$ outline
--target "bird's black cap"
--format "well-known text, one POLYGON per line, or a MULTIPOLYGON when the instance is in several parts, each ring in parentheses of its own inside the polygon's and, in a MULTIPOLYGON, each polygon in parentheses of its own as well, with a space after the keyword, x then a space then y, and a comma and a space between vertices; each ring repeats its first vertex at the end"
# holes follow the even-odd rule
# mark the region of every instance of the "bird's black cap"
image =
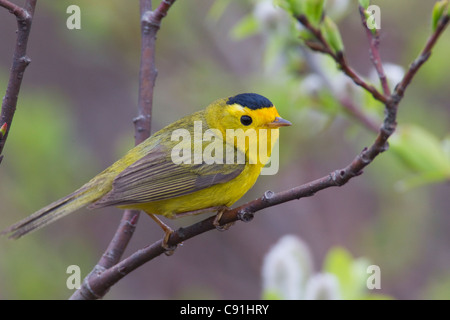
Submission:
POLYGON ((243 93, 229 98, 227 102, 228 105, 237 104, 242 105, 240 106, 246 107, 253 110, 264 108, 268 108, 273 106, 272 102, 263 96, 253 93, 243 93))

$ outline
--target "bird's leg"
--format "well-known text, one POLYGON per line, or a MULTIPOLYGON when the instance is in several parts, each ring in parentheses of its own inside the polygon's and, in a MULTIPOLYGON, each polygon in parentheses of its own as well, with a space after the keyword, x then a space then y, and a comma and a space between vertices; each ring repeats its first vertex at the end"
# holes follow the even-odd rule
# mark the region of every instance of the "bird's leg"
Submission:
POLYGON ((223 225, 220 224, 220 220, 222 217, 223 213, 229 209, 228 207, 224 206, 222 208, 218 210, 215 218, 213 222, 213 224, 216 228, 217 230, 221 231, 225 231, 229 229, 233 224, 234 226, 234 222, 233 222, 223 225))
MULTIPOLYGON (((197 210, 178 213, 171 216, 169 218, 173 219, 182 217, 195 215, 207 212, 217 211, 213 224, 217 230, 222 231, 228 230, 234 223, 234 222, 223 225, 220 225, 220 220, 224 212, 229 209, 227 206, 217 206, 215 207, 211 207, 197 210)), ((169 246, 168 243, 170 236, 175 231, 171 228, 155 215, 151 213, 146 211, 146 212, 161 228, 164 231, 165 235, 162 243, 162 247, 166 250, 166 254, 169 255, 173 254, 177 246, 169 246)))
POLYGON ((146 212, 163 230, 165 233, 165 235, 161 246, 166 250, 166 255, 172 255, 177 247, 178 246, 169 246, 168 243, 170 236, 175 231, 153 214, 148 212, 146 212))

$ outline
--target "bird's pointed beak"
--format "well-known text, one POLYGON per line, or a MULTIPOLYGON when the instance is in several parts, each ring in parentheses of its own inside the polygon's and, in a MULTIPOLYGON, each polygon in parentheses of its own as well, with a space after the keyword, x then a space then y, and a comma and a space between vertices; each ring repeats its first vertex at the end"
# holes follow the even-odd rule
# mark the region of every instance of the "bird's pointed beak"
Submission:
POLYGON ((272 128, 277 128, 285 126, 291 126, 292 124, 291 122, 280 117, 276 117, 275 120, 267 124, 267 127, 272 128))

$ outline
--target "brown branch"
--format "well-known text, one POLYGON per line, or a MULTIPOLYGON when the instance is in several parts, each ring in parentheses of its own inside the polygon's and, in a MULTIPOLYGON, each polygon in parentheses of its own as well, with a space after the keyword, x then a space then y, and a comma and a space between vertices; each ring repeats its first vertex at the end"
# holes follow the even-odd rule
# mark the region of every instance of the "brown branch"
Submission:
POLYGON ((374 119, 369 116, 362 110, 360 106, 356 105, 351 98, 347 97, 343 97, 337 96, 337 99, 346 112, 361 123, 364 127, 373 132, 377 133, 379 129, 379 125, 374 119))
POLYGON ((23 20, 27 18, 29 14, 24 8, 20 7, 13 3, 7 0, 0 0, 0 6, 5 8, 5 9, 9 10, 9 12, 15 15, 18 19, 22 19, 23 20))
POLYGON ((362 79, 348 64, 342 51, 335 53, 331 48, 328 43, 325 39, 320 29, 314 27, 304 15, 299 15, 301 16, 296 17, 299 22, 315 36, 316 41, 307 40, 305 43, 310 49, 324 53, 328 55, 333 58, 343 72, 350 78, 351 78, 356 85, 360 86, 372 94, 375 99, 383 103, 387 103, 387 98, 381 93, 373 86, 362 79))
POLYGON ((16 5, 6 0, 0 0, 0 6, 8 10, 16 16, 18 27, 15 49, 14 49, 12 65, 6 91, 2 104, 0 118, 0 128, 6 123, 7 132, 0 138, 0 164, 3 158, 2 152, 5 145, 17 105, 18 98, 25 70, 31 60, 26 54, 28 40, 31 29, 32 20, 37 0, 27 0, 23 8, 16 5))
POLYGON ((301 51, 306 62, 312 71, 320 77, 324 83, 325 87, 332 93, 339 102, 346 112, 355 119, 359 121, 364 127, 373 132, 377 133, 379 129, 379 125, 374 119, 369 116, 362 110, 360 106, 356 105, 351 98, 342 94, 342 92, 338 91, 333 83, 329 78, 327 74, 323 69, 321 65, 312 57, 312 53, 308 51, 301 47, 301 51))
POLYGON ((359 4, 359 10, 362 22, 366 32, 367 37, 369 41, 370 54, 370 58, 376 70, 385 96, 388 97, 392 94, 391 93, 386 76, 384 70, 379 51, 379 46, 380 42, 378 29, 374 31, 368 28, 366 17, 364 13, 364 8, 359 4))
MULTIPOLYGON (((151 119, 154 89, 157 74, 157 70, 155 66, 155 44, 157 32, 159 31, 161 21, 166 15, 175 0, 163 0, 156 9, 152 11, 152 0, 140 0, 141 34, 141 51, 139 81, 138 104, 138 116, 133 120, 135 127, 135 146, 148 138, 151 132, 151 119)), ((105 281, 95 281, 104 273, 119 262, 134 232, 140 213, 138 210, 126 210, 124 213, 118 228, 113 238, 98 263, 87 277, 84 279, 82 287, 71 296, 71 299, 77 300, 98 299, 104 296, 112 285, 105 281)))
POLYGON ((429 38, 424 48, 419 56, 410 66, 407 72, 400 83, 396 86, 394 95, 396 100, 402 98, 407 87, 419 69, 428 59, 431 55, 431 52, 437 41, 446 28, 448 24, 450 19, 450 15, 443 15, 439 22, 435 31, 429 38))
POLYGON ((353 80, 355 84, 362 87, 369 92, 370 92, 375 99, 383 103, 387 103, 387 98, 378 91, 373 85, 369 84, 357 75, 355 71, 347 64, 345 57, 342 53, 336 57, 339 59, 335 61, 339 64, 342 71, 353 80))
MULTIPOLYGON (((375 140, 369 148, 364 148, 361 153, 354 158, 352 162, 342 169, 336 170, 321 178, 299 186, 277 193, 266 191, 262 197, 225 212, 220 220, 223 225, 239 220, 247 222, 253 219, 254 213, 266 208, 293 200, 311 196, 324 189, 343 185, 353 178, 362 174, 364 168, 370 164, 378 155, 387 149, 389 138, 395 130, 398 106, 408 85, 416 74, 421 65, 425 62, 440 35, 448 23, 448 17, 441 21, 437 29, 430 38, 418 59, 412 64, 392 96, 386 100, 385 107, 386 116, 375 140)), ((140 266, 165 252, 162 246, 162 239, 141 249, 119 263, 103 272, 89 282, 90 289, 94 292, 103 292, 106 283, 108 288, 112 286, 125 276, 140 266)), ((215 228, 214 223, 215 217, 213 216, 187 227, 180 228, 171 235, 168 242, 168 246, 175 246, 189 239, 215 228)))

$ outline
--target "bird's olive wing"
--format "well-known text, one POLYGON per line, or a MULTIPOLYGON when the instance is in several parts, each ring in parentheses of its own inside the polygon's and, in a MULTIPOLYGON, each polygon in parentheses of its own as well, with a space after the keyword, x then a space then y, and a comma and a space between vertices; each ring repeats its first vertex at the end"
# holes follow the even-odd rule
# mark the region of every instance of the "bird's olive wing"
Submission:
POLYGON ((116 206, 134 204, 163 200, 188 194, 207 188, 214 185, 227 182, 238 176, 244 168, 245 164, 176 164, 171 160, 170 153, 165 150, 161 145, 152 150, 146 155, 128 167, 117 176, 113 181, 112 190, 92 205, 91 208, 95 208, 107 206, 116 206))

